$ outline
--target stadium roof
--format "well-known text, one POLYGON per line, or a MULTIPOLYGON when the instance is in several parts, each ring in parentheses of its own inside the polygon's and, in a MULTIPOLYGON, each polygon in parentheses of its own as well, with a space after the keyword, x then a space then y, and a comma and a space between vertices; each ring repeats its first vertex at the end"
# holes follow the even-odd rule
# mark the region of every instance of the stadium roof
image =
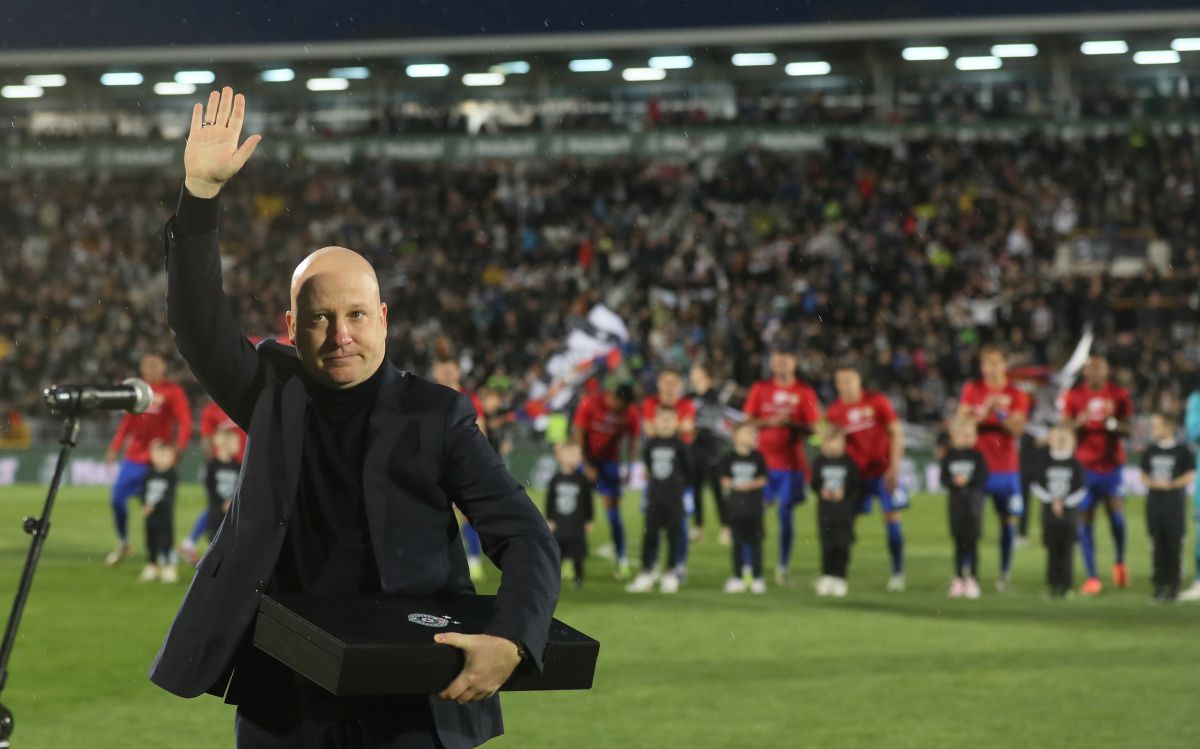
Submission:
POLYGON ((0 12, 0 66, 51 62, 84 64, 208 59, 214 61, 280 56, 319 59, 437 53, 450 54, 495 51, 543 51, 594 48, 617 49, 642 46, 845 41, 912 37, 1023 33, 1094 33, 1122 30, 1198 28, 1200 12, 1187 0, 1116 0, 1088 5, 1057 0, 1009 0, 1001 4, 964 0, 928 0, 906 3, 860 0, 854 3, 780 3, 775 0, 743 0, 739 2, 647 3, 642 0, 608 0, 603 3, 510 0, 498 5, 464 0, 423 0, 393 3, 376 0, 341 0, 337 3, 246 4, 240 0, 181 0, 171 3, 146 3, 141 0, 109 0, 104 3, 81 3, 75 0, 9 3, 0 12))
MULTIPOLYGON (((552 27, 539 33, 426 36, 423 32, 448 24, 446 17, 420 27, 420 32, 386 38, 344 38, 305 42, 288 40, 288 34, 247 36, 244 28, 219 44, 190 45, 180 40, 208 38, 188 29, 200 20, 186 14, 196 0, 183 0, 184 15, 174 20, 184 32, 159 36, 178 44, 112 47, 0 48, 0 97, 7 112, 94 106, 95 102, 116 100, 179 99, 215 82, 228 82, 259 95, 293 101, 302 87, 318 97, 329 91, 428 99, 462 96, 469 89, 481 96, 614 93, 628 84, 643 94, 659 85, 670 89, 724 83, 776 86, 787 79, 797 86, 853 86, 891 76, 977 76, 1046 75, 1050 72, 1129 71, 1140 76, 1193 75, 1200 67, 1200 9, 1174 9, 1108 13, 1055 13, 890 20, 848 20, 835 23, 790 23, 617 31, 555 32, 552 27), (254 43, 234 43, 239 36, 261 40, 254 43)), ((0 40, 15 29, 0 10, 0 40)), ((1030 2, 1009 2, 1004 9, 1030 10, 1030 2)), ((350 16, 364 28, 372 16, 350 16)), ((945 3, 928 1, 921 9, 943 8, 945 3)), ((369 28, 378 34, 390 27, 384 22, 369 28)), ((263 19, 246 18, 247 29, 263 19)), ((344 0, 352 10, 361 0, 344 0)), ((50 7, 64 0, 41 0, 50 7)), ((520 26, 510 17, 506 29, 520 26)), ((228 0, 210 0, 219 8, 228 0)), ((756 0, 746 7, 761 10, 756 0)), ((116 38, 98 34, 97 41, 116 38)))

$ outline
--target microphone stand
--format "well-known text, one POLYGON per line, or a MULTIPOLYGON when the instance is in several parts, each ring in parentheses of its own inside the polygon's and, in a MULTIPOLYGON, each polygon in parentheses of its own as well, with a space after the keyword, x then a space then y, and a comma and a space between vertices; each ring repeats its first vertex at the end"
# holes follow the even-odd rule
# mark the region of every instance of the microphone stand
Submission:
MULTIPOLYGON (((50 525, 50 515, 68 460, 69 451, 76 446, 80 428, 80 405, 76 398, 64 410, 61 404, 55 404, 65 419, 59 443, 62 447, 40 518, 24 517, 23 530, 32 536, 31 545, 21 577, 0 650, 0 693, 4 687, 8 676, 7 668, 15 643, 18 625, 30 592, 33 577, 50 525)), ((13 714, 0 702, 0 749, 10 749, 10 740, 14 727, 13 714)))

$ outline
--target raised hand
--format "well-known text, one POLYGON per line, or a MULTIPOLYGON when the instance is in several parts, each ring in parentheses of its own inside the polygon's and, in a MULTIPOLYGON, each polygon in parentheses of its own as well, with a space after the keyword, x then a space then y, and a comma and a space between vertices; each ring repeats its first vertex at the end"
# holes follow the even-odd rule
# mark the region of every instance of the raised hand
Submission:
POLYGON ((232 87, 225 87, 220 92, 211 91, 206 108, 198 102, 193 109, 190 130, 184 154, 185 186, 190 193, 200 198, 211 198, 216 196, 226 181, 239 171, 253 153, 261 139, 261 135, 251 135, 239 148, 238 144, 244 120, 245 98, 241 93, 235 96, 232 87))

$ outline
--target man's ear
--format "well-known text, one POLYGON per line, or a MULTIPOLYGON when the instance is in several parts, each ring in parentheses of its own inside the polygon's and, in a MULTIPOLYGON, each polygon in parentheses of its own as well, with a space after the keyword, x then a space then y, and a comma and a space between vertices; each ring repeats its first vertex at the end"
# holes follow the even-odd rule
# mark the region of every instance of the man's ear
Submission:
POLYGON ((381 322, 386 331, 387 325, 387 314, 388 310, 386 302, 381 302, 380 305, 381 322))
POLYGON ((295 345, 296 338, 295 333, 295 317, 291 309, 287 309, 284 314, 289 339, 291 340, 293 345, 295 345))

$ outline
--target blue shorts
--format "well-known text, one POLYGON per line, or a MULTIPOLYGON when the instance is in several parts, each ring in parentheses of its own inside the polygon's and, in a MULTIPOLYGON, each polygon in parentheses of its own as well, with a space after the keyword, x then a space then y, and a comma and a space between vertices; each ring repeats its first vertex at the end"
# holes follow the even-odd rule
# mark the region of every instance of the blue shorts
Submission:
POLYGON ((139 463, 124 459, 120 463, 117 477, 112 490, 112 501, 113 505, 123 503, 132 497, 142 497, 146 478, 150 470, 150 465, 143 463, 139 463))
POLYGON ((767 502, 783 504, 785 501, 789 507, 803 504, 805 499, 806 475, 804 471, 780 469, 768 471, 768 480, 764 490, 764 498, 767 502))
POLYGON ((996 511, 1001 517, 1015 516, 1019 517, 1024 514, 1024 505, 1019 472, 998 472, 989 474, 984 486, 984 492, 991 497, 996 511))
POLYGON ((621 493, 620 461, 600 461, 596 463, 597 475, 595 486, 599 494, 606 497, 618 499, 621 493))
POLYGON ((873 479, 864 480, 864 491, 858 510, 860 514, 869 514, 872 510, 873 498, 878 498, 881 509, 886 513, 907 509, 909 505, 909 496, 902 486, 898 486, 893 493, 887 489, 885 477, 881 476, 873 479))
POLYGON ((1080 509, 1086 510, 1094 506, 1101 499, 1121 497, 1123 472, 1121 466, 1107 472, 1095 472, 1085 469, 1084 473, 1086 493, 1084 498, 1080 505, 1080 509))

